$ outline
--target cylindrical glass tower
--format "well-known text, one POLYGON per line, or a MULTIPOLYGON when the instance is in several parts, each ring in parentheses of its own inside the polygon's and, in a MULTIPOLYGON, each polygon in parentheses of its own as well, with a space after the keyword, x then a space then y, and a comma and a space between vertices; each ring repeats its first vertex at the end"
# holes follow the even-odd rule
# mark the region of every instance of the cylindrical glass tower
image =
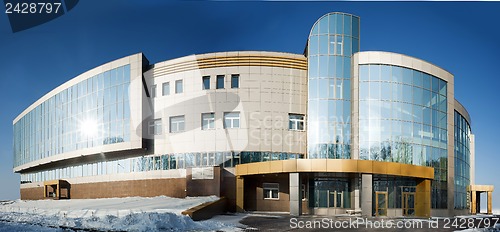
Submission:
POLYGON ((308 126, 308 158, 347 159, 351 158, 351 74, 351 55, 359 51, 359 17, 344 13, 330 13, 321 17, 314 25, 309 35, 307 52, 308 62, 308 116, 307 120, 308 126))

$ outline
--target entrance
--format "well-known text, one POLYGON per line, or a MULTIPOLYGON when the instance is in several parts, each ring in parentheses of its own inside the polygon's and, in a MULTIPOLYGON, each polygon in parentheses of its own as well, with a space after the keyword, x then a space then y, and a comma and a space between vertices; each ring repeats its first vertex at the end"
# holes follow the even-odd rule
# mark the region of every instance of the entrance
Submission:
POLYGON ((329 207, 344 208, 343 196, 343 192, 341 191, 329 191, 329 201, 328 205, 329 207))
POLYGON ((375 194, 375 213, 376 215, 374 216, 387 216, 388 199, 388 195, 387 191, 376 191, 375 194))
POLYGON ((413 216, 415 213, 415 193, 413 192, 403 192, 402 199, 403 215, 406 216, 413 216))

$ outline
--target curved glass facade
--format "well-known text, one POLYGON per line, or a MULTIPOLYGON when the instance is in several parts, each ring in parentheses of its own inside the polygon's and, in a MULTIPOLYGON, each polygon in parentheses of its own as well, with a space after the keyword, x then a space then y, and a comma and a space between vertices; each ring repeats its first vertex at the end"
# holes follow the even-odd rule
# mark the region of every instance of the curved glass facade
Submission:
POLYGON ((359 66, 359 125, 360 159, 394 162, 433 167, 435 171, 435 177, 433 181, 432 208, 446 208, 447 154, 447 83, 437 77, 415 70, 397 66, 374 64, 359 66))
POLYGON ((455 204, 455 209, 467 209, 467 193, 466 189, 469 184, 470 186, 470 147, 471 141, 470 137, 471 133, 470 125, 464 117, 456 111, 454 113, 455 130, 454 139, 455 144, 454 157, 454 172, 455 188, 454 192, 455 204))
POLYGON ((342 13, 332 13, 324 16, 317 21, 309 35, 307 56, 308 60, 308 131, 308 158, 316 158, 349 159, 351 155, 351 133, 350 129, 351 103, 351 55, 359 51, 359 17, 342 13))
POLYGON ((82 149, 123 142, 130 141, 130 106, 129 101, 130 65, 125 65, 99 74, 82 81, 58 93, 40 104, 17 121, 14 125, 14 167, 55 155, 82 149))

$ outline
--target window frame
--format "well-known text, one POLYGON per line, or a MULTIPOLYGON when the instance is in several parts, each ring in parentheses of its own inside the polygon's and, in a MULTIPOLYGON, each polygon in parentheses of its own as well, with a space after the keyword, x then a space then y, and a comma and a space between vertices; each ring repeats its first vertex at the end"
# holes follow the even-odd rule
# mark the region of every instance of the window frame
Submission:
POLYGON ((289 125, 288 129, 290 130, 297 131, 305 131, 305 115, 301 114, 289 113, 289 122, 288 126, 289 125), (292 118, 291 116, 298 116, 303 117, 300 119, 292 118), (302 121, 302 128, 299 128, 299 126, 302 121), (293 129, 292 127, 291 129, 290 125, 294 125, 293 129), (290 124, 290 123, 294 122, 292 123, 294 124, 290 124))
POLYGON ((170 95, 170 82, 166 82, 162 83, 162 96, 166 96, 170 95), (167 90, 169 91, 165 91, 165 87, 168 86, 167 90))
POLYGON ((210 88, 210 84, 211 84, 210 82, 211 76, 207 75, 208 76, 202 76, 202 89, 205 90, 209 90, 210 88), (208 82, 208 86, 206 85, 207 83, 205 83, 206 79, 208 82))
POLYGON ((217 75, 216 78, 216 89, 224 89, 225 87, 225 75, 217 75), (222 85, 223 86, 219 86, 220 82, 222 85))
POLYGON ((185 130, 185 116, 183 115, 179 115, 177 116, 173 116, 169 117, 169 133, 177 133, 184 132, 185 130), (182 121, 172 121, 176 119, 182 119, 182 121), (182 125, 182 129, 180 129, 180 125, 182 125), (175 124, 175 130, 173 130, 174 128, 173 124, 174 126, 175 124))
POLYGON ((239 83, 240 75, 238 74, 232 74, 231 77, 231 89, 238 89, 239 87, 239 83), (234 82, 235 78, 236 80, 236 82, 234 82), (234 84, 236 83, 236 87, 234 84))
POLYGON ((156 98, 157 96, 157 85, 155 84, 151 86, 150 91, 150 97, 152 98, 156 98))
POLYGON ((263 194, 263 199, 266 200, 279 200, 279 183, 273 183, 265 182, 262 184, 263 194), (276 193, 276 198, 274 195, 274 190, 276 193), (269 196, 268 194, 269 192, 269 196))
POLYGON ((178 94, 183 93, 183 79, 179 79, 181 80, 176 80, 175 83, 175 93, 178 94), (180 83, 180 88, 178 88, 178 83, 180 83))
POLYGON ((215 129, 215 113, 213 112, 209 112, 207 113, 202 113, 201 118, 202 126, 201 124, 201 129, 204 130, 211 130, 215 129), (205 119, 204 116, 206 115, 211 115, 214 117, 207 119, 205 119), (210 127, 210 122, 212 122, 212 127, 210 127), (207 124, 203 123, 206 121, 208 121, 207 124), (205 126, 206 125, 207 125, 206 129, 205 126))
POLYGON ((241 126, 241 119, 240 112, 224 112, 224 116, 223 120, 224 125, 224 129, 231 129, 240 128, 241 126), (238 114, 238 116, 237 118, 233 116, 228 116, 231 114, 238 114), (236 127, 233 125, 235 124, 234 121, 235 121, 238 120, 238 126, 236 127), (226 120, 230 120, 230 128, 226 122, 226 120))
POLYGON ((155 119, 148 122, 148 134, 151 135, 161 135, 162 133, 162 119, 160 118, 156 119, 155 119), (159 131, 158 129, 159 127, 159 131))

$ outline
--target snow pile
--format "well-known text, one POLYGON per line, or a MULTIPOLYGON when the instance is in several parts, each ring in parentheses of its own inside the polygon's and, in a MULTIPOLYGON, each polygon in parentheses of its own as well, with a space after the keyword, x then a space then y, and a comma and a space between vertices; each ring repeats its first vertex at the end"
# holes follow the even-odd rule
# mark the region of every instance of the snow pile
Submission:
POLYGON ((181 215, 182 211, 203 203, 218 200, 216 196, 204 197, 192 197, 183 199, 163 197, 143 198, 139 197, 98 199, 47 200, 35 201, 20 201, 0 202, 0 221, 56 228, 116 231, 186 231, 191 230, 202 231, 225 230, 238 230, 235 225, 213 220, 196 222, 187 216, 181 215))

